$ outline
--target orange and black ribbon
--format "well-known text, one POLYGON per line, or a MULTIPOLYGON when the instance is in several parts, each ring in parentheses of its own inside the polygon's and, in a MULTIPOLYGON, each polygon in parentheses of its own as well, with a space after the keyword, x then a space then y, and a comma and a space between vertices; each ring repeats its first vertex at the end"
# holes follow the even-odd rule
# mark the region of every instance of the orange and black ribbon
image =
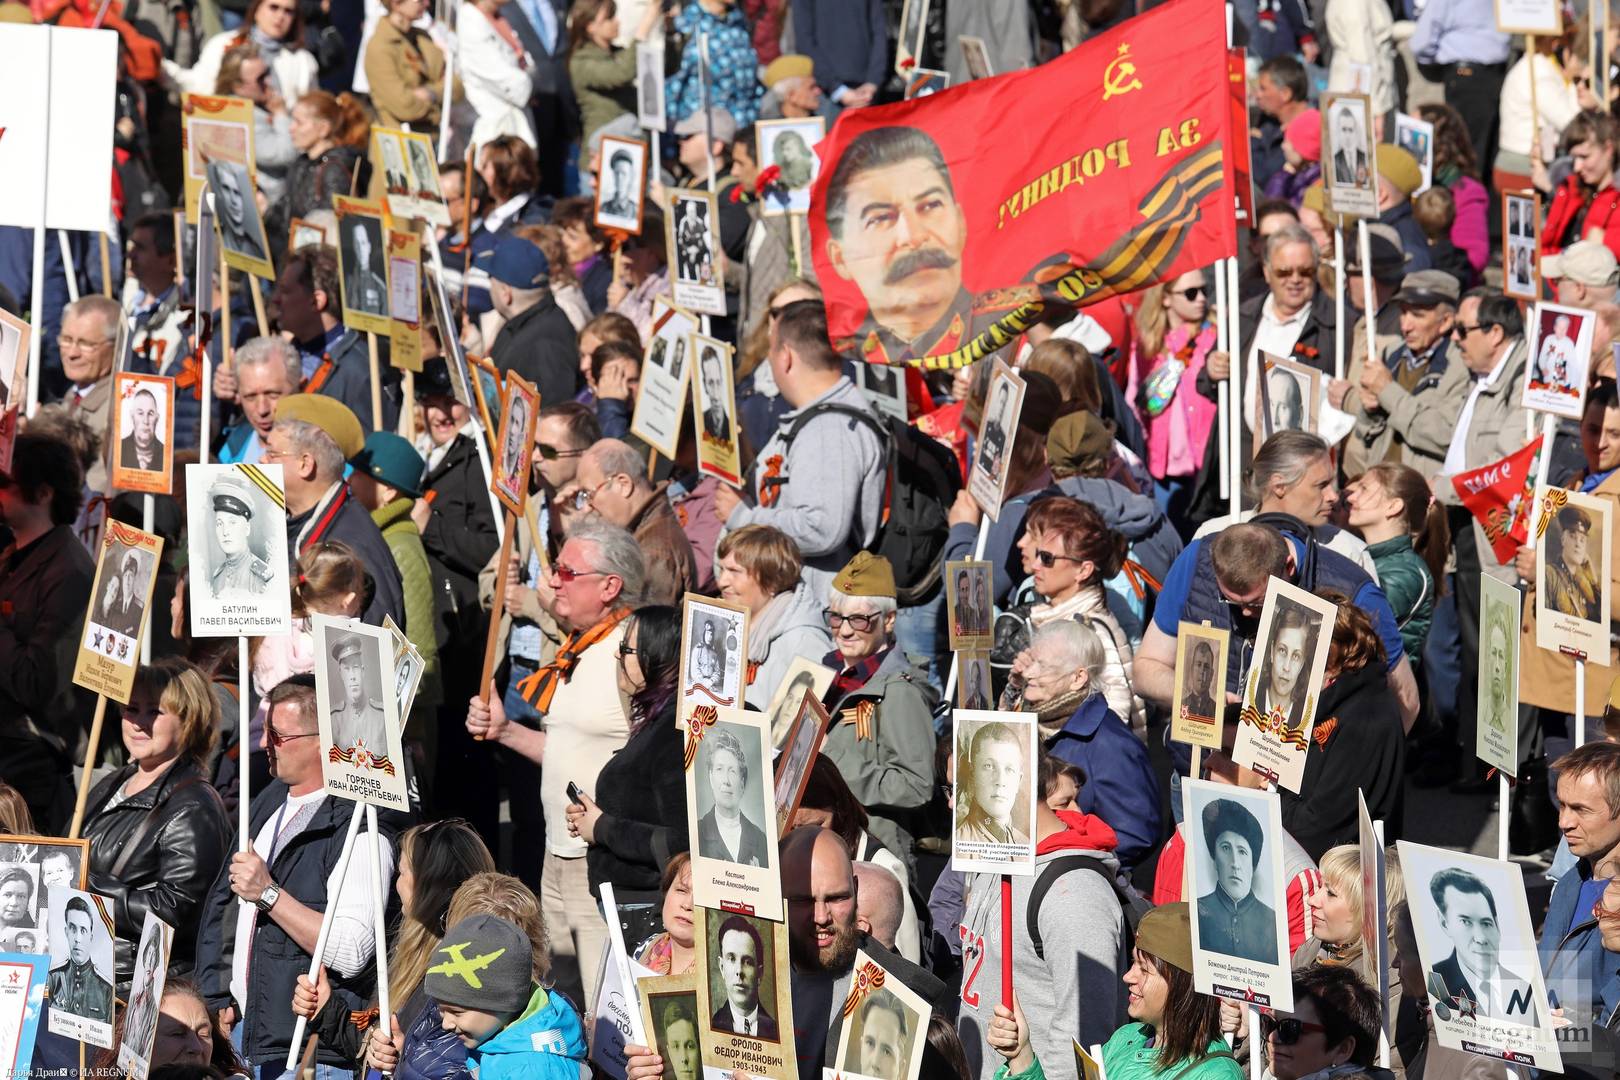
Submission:
POLYGON ((564 643, 554 660, 517 684, 518 693, 541 714, 549 713, 553 696, 560 685, 568 682, 584 652, 610 635, 613 631, 629 614, 629 609, 621 609, 611 613, 588 630, 571 635, 564 643))
POLYGON ((883 986, 886 978, 886 972, 875 963, 868 960, 856 975, 854 983, 842 1007, 842 1016, 847 1017, 852 1015, 867 994, 883 986))
POLYGON ((1293 727, 1288 725, 1282 713, 1274 710, 1264 716, 1253 705, 1248 705, 1241 711, 1240 721, 1255 726, 1265 733, 1274 735, 1282 742, 1301 750, 1307 749, 1307 741, 1302 727, 1293 727))
POLYGON ((695 707, 687 719, 688 737, 683 755, 684 769, 690 770, 695 759, 697 748, 707 728, 718 721, 718 708, 710 705, 700 705, 695 707))
POLYGON ((840 713, 842 722, 854 724, 857 739, 869 741, 873 738, 877 706, 877 702, 870 698, 863 698, 854 705, 844 709, 840 713))
POLYGON ((1568 492, 1563 489, 1554 488, 1546 491, 1542 499, 1541 510, 1536 529, 1536 536, 1538 540, 1542 537, 1554 516, 1568 503, 1568 492))

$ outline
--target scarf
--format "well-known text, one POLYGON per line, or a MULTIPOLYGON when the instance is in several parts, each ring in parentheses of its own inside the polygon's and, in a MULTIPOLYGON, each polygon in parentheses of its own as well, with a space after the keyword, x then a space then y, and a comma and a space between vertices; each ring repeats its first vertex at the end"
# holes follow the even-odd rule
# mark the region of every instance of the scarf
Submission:
POLYGON ((1088 685, 1082 688, 1066 691, 1035 709, 1040 733, 1043 740, 1056 735, 1082 702, 1091 695, 1101 693, 1101 687, 1088 685))
POLYGON ((297 554, 301 554, 318 544, 323 538, 338 514, 351 497, 347 484, 340 480, 328 491, 308 514, 298 532, 295 545, 297 554))
POLYGON ((586 631, 571 634, 561 646, 555 659, 518 683, 517 689, 522 698, 542 714, 549 713, 553 696, 560 685, 568 682, 584 652, 610 635, 614 630, 631 612, 627 607, 612 612, 586 631))
POLYGON ((273 38, 265 34, 256 26, 250 26, 248 36, 249 40, 258 47, 261 56, 269 67, 273 68, 275 63, 281 52, 285 47, 285 43, 279 39, 273 38))
POLYGON ((786 626, 788 616, 796 600, 797 592, 797 588, 774 595, 757 617, 751 621, 748 637, 748 660, 754 664, 762 663, 769 655, 771 642, 786 626))

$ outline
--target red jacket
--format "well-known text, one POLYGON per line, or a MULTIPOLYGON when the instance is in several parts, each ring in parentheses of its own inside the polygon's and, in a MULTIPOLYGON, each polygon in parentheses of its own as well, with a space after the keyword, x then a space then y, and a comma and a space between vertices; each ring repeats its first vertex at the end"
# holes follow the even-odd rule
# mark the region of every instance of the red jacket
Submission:
MULTIPOLYGON (((1585 198, 1578 176, 1572 173, 1563 182, 1553 196, 1543 229, 1540 256, 1558 254, 1566 245, 1562 240, 1583 204, 1585 198)), ((1582 236, 1589 234, 1594 229, 1601 229, 1604 244, 1620 258, 1620 192, 1613 184, 1594 194, 1582 228, 1582 236)), ((1576 236, 1568 238, 1571 243, 1582 238, 1576 236)))

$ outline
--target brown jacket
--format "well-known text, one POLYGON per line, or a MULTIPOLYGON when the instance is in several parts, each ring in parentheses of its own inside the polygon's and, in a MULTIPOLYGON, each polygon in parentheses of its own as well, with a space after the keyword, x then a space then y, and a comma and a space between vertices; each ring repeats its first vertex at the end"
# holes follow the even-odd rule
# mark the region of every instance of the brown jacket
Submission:
MULTIPOLYGON (((1535 582, 1530 582, 1524 595, 1519 672, 1521 702, 1568 714, 1574 711, 1574 659, 1536 646, 1535 582)), ((1586 665, 1586 711, 1589 716, 1602 716, 1610 685, 1620 671, 1620 651, 1611 645, 1607 666, 1592 662, 1586 665)), ((1591 493, 1594 498, 1607 499, 1613 504, 1612 519, 1620 523, 1620 472, 1615 472, 1591 493)), ((1611 589, 1620 595, 1620 527, 1611 530, 1611 589)), ((1609 614, 1612 623, 1614 613, 1612 608, 1609 614)))
POLYGON ((697 570, 692 547, 668 499, 668 481, 658 485, 646 504, 629 523, 629 528, 642 550, 646 566, 646 586, 643 603, 679 606, 684 593, 696 590, 697 570))
POLYGON ((445 65, 444 54, 425 31, 414 28, 404 35, 385 18, 378 22, 366 49, 364 64, 372 101, 378 114, 377 127, 402 128, 408 124, 411 130, 438 136, 445 65), (432 100, 424 102, 414 91, 425 86, 432 94, 432 100))

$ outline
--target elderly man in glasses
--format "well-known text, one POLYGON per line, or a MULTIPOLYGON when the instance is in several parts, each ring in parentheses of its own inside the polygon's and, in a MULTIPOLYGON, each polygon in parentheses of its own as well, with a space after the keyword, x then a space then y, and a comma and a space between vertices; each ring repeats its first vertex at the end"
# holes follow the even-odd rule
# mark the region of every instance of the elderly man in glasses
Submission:
POLYGON ((824 617, 836 647, 822 662, 838 672, 823 699, 833 720, 821 750, 838 768, 852 792, 870 814, 870 831, 892 852, 909 860, 913 836, 932 791, 935 736, 932 715, 939 698, 922 669, 896 647, 897 593, 889 560, 862 550, 832 580, 824 617))
POLYGON ((648 589, 645 602, 678 605, 684 592, 695 590, 697 571, 693 549, 667 496, 668 482, 654 485, 648 475, 646 455, 618 439, 601 439, 579 456, 571 511, 598 518, 631 531, 641 547, 648 566, 648 589))

